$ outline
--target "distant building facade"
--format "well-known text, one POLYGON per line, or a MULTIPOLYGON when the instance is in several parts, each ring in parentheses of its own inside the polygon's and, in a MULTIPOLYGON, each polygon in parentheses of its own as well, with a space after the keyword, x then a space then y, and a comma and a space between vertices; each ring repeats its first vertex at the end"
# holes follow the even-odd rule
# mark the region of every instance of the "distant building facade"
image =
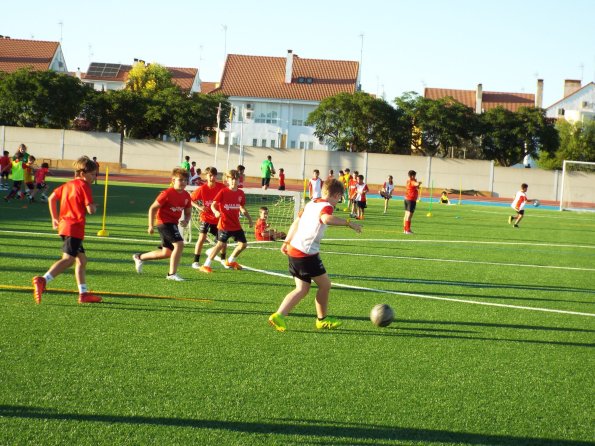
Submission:
POLYGON ((23 68, 29 68, 36 71, 44 71, 49 70, 62 73, 68 73, 67 67, 61 47, 60 42, 16 39, 4 36, 0 36, 0 72, 12 73, 23 68))
POLYGON ((564 119, 570 122, 574 122, 588 120, 595 120, 595 83, 591 82, 581 87, 581 80, 565 80, 564 87, 564 94, 563 98, 546 108, 546 116, 550 118, 560 119, 564 119))

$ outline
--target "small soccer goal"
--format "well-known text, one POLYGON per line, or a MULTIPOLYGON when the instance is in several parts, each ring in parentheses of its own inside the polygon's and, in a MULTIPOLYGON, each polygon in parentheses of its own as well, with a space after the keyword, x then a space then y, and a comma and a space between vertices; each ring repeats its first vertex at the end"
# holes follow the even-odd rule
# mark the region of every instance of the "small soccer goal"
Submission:
MULTIPOLYGON (((267 207, 269 213, 268 220, 270 227, 278 231, 287 232, 291 224, 298 215, 300 209, 303 204, 301 193, 292 191, 281 191, 272 189, 264 190, 257 188, 244 188, 243 190, 246 196, 246 208, 252 218, 254 225, 259 216, 259 210, 262 206, 267 207)), ((179 228, 186 244, 192 243, 196 239, 200 225, 200 213, 193 206, 191 221, 187 228, 179 228)), ((248 239, 255 240, 254 227, 250 228, 248 226, 247 220, 241 216, 240 221, 248 239)), ((214 244, 215 242, 214 238, 209 234, 207 238, 208 242, 214 244)), ((190 186, 185 189, 191 193, 196 189, 196 186, 190 186)))
POLYGON ((595 212, 595 162, 589 162, 565 160, 563 164, 560 194, 560 203, 559 207, 560 211, 566 210, 595 212))

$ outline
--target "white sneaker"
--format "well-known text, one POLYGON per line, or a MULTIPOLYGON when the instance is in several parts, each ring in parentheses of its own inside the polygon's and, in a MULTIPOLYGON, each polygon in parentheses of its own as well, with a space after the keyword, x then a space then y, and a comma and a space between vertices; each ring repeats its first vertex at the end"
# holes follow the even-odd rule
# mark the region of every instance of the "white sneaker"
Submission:
POLYGON ((406 231, 405 229, 404 234, 415 234, 411 231, 406 231))
POLYGON ((167 280, 178 281, 183 281, 186 280, 180 277, 180 276, 176 274, 170 275, 168 274, 166 277, 167 280))
POLYGON ((143 262, 140 258, 140 254, 138 253, 137 253, 132 256, 132 257, 135 263, 135 268, 137 273, 140 274, 142 273, 143 262))
POLYGON ((222 258, 221 260, 220 258, 220 262, 225 269, 231 269, 231 267, 227 265, 227 264, 226 260, 222 258))
POLYGON ((201 266, 199 262, 193 262, 191 266, 194 269, 198 269, 196 270, 200 269, 200 265, 201 266))

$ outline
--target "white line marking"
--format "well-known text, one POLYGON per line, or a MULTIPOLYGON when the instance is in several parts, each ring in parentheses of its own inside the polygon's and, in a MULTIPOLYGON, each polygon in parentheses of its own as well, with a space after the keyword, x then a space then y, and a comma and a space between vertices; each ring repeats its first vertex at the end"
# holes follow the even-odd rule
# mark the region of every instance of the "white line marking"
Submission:
MULTIPOLYGON (((537 307, 518 306, 514 305, 475 301, 471 300, 440 297, 421 294, 374 289, 372 288, 356 286, 332 282, 333 287, 378 293, 420 298, 425 299, 437 300, 471 304, 507 308, 535 311, 574 315, 591 317, 595 317, 594 313, 587 313, 552 309, 537 307)), ((242 264, 243 269, 264 274, 286 278, 293 279, 290 275, 264 270, 249 267, 242 264)))
POLYGON ((354 238, 326 238, 325 241, 355 241, 376 242, 380 242, 384 243, 388 242, 401 243, 449 243, 456 244, 458 243, 463 244, 496 245, 529 246, 563 247, 574 248, 578 248, 595 249, 595 245, 579 245, 567 244, 545 243, 523 242, 503 242, 483 241, 461 240, 440 240, 424 239, 426 240, 406 238, 408 239, 365 239, 356 237, 354 238))

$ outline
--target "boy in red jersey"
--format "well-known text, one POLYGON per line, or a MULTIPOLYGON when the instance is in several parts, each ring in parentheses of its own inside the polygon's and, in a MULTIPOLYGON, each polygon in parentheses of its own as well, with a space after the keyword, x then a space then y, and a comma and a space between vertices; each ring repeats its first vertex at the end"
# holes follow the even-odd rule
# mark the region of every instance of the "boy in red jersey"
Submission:
POLYGON ((155 219, 161 239, 161 248, 150 252, 133 254, 135 268, 139 275, 142 271, 143 262, 150 260, 170 259, 169 271, 166 280, 184 281, 177 273, 184 246, 184 242, 178 226, 186 227, 191 217, 191 196, 185 189, 188 183, 188 170, 179 167, 172 170, 172 186, 161 192, 149 209, 148 216, 148 233, 153 235, 155 219), (184 220, 180 221, 183 212, 184 220))
POLYGON ((237 170, 229 170, 226 175, 228 187, 221 190, 214 199, 211 205, 214 216, 219 219, 218 226, 218 241, 216 246, 210 253, 204 264, 199 270, 205 273, 212 273, 211 264, 218 252, 226 249, 229 238, 233 237, 237 244, 229 259, 223 264, 227 267, 237 270, 242 270, 241 265, 235 261, 240 254, 247 246, 247 242, 245 234, 241 226, 239 218, 240 213, 246 217, 248 221, 249 227, 252 227, 252 220, 245 206, 245 194, 237 185, 239 175, 237 170))
POLYGON ((357 180, 359 174, 358 171, 354 171, 351 175, 349 179, 348 188, 349 210, 351 217, 356 217, 356 208, 355 201, 357 180))
POLYGON ((524 218, 524 208, 527 202, 530 201, 527 197, 526 193, 528 189, 528 185, 524 182, 521 186, 521 190, 517 192, 515 198, 511 204, 511 207, 517 212, 517 216, 509 216, 508 221, 509 225, 510 224, 514 223, 513 227, 518 229, 520 221, 524 218))
POLYGON ((47 162, 43 162, 41 167, 35 173, 35 188, 31 192, 29 198, 30 203, 34 202, 34 198, 38 191, 41 191, 42 195, 42 202, 45 196, 44 194, 47 189, 47 185, 45 181, 46 176, 49 174, 49 165, 47 162))
POLYGON ((285 176, 284 169, 282 168, 280 168, 278 178, 279 176, 279 186, 278 190, 284 191, 285 190, 286 190, 285 180, 285 176))
MULTIPOLYGON (((214 199, 221 190, 225 189, 225 185, 216 181, 217 175, 217 170, 214 166, 205 168, 207 182, 195 190, 191 193, 192 206, 200 212, 200 224, 198 240, 195 246, 194 255, 194 261, 191 266, 195 269, 200 269, 200 255, 204 244, 207 238, 207 234, 211 233, 216 239, 218 235, 218 231, 217 227, 219 220, 213 213, 211 206, 214 199)), ((221 254, 221 259, 223 260, 227 257, 224 249, 221 254)))
POLYGON ((416 208, 416 204, 419 192, 419 186, 423 183, 416 181, 416 172, 411 169, 408 173, 409 178, 406 183, 406 192, 404 200, 405 211, 404 220, 404 234, 414 234, 411 230, 411 221, 416 208))
POLYGON ((276 231, 275 229, 271 228, 267 221, 268 219, 269 212, 267 207, 264 206, 259 208, 259 219, 257 219, 255 226, 255 237, 257 241, 273 241, 286 238, 286 234, 282 232, 276 231))
POLYGON ((9 156, 9 151, 4 150, 2 158, 0 157, 0 189, 7 190, 9 186, 8 183, 9 173, 11 164, 11 160, 9 156))
POLYGON ((331 282, 319 255, 320 243, 324 235, 327 225, 346 226, 359 233, 362 229, 360 225, 333 215, 334 208, 339 201, 344 192, 344 185, 339 181, 334 179, 324 183, 321 198, 309 202, 301 212, 299 217, 292 223, 281 249, 284 254, 288 256, 289 270, 293 277, 296 285, 294 290, 287 294, 277 311, 270 316, 268 322, 275 329, 282 332, 287 329, 286 317, 289 313, 309 292, 312 280, 318 285, 315 302, 317 317, 315 325, 317 329, 333 329, 339 327, 342 322, 338 319, 327 315, 328 300, 331 287, 331 282))
POLYGON ((358 175, 358 181, 356 185, 356 194, 355 198, 356 208, 356 217, 359 221, 364 219, 365 209, 367 207, 367 203, 366 194, 370 191, 366 183, 364 183, 364 175, 358 175))
POLYGON ((45 275, 33 277, 33 295, 36 303, 41 304, 42 295, 48 283, 75 263, 75 276, 79 291, 78 303, 96 303, 101 302, 101 298, 88 292, 86 281, 86 269, 87 259, 83 245, 85 226, 85 213, 94 214, 96 210, 90 186, 96 176, 96 164, 86 156, 80 158, 74 163, 75 179, 60 186, 50 196, 48 202, 53 228, 57 229, 64 242, 62 258, 53 264, 45 275), (60 201, 60 208, 58 216, 56 203, 60 201))

